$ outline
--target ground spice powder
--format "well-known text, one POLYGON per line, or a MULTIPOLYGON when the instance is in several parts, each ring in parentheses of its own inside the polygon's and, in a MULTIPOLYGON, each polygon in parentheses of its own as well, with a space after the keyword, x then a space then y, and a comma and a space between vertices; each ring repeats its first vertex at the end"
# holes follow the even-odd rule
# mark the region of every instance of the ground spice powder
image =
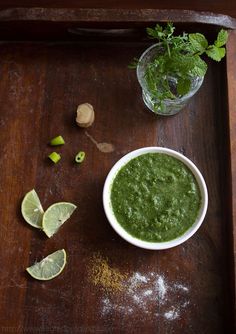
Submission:
POLYGON ((94 285, 99 286, 108 292, 115 292, 122 291, 124 287, 124 283, 127 277, 127 275, 126 274, 122 274, 118 269, 110 267, 109 263, 108 258, 104 257, 99 253, 94 253, 89 262, 88 270, 89 276, 89 278, 94 285))

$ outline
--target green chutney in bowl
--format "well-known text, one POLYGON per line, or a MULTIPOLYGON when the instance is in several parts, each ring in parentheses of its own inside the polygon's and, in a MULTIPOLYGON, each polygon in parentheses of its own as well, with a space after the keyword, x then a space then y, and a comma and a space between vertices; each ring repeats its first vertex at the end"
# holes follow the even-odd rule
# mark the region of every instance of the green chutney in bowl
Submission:
POLYGON ((167 148, 159 147, 146 147, 132 151, 122 157, 111 169, 105 181, 103 192, 103 204, 106 217, 113 228, 123 239, 136 246, 147 249, 158 250, 166 249, 177 246, 189 239, 198 229, 201 225, 206 214, 208 203, 208 194, 205 182, 199 170, 191 160, 178 152, 167 148))
POLYGON ((116 175, 112 183, 111 190, 111 204, 116 220, 129 234, 136 238, 150 242, 163 242, 172 240, 184 234, 194 223, 198 216, 202 200, 199 187, 194 175, 188 167, 181 161, 170 155, 161 153, 146 153, 132 159, 121 168, 116 175))

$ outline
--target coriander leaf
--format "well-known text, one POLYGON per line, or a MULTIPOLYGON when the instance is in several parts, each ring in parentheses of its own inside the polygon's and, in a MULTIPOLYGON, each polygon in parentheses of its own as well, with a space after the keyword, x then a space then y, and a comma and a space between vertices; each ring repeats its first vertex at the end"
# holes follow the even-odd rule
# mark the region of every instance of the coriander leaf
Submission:
POLYGON ((160 38, 164 37, 165 33, 163 32, 163 28, 161 26, 157 24, 154 28, 155 29, 151 28, 146 28, 146 31, 148 35, 152 38, 162 39, 160 38))
POLYGON ((150 28, 146 28, 146 31, 149 36, 149 37, 156 38, 157 37, 158 39, 158 36, 155 30, 155 29, 150 28))
MULTIPOLYGON (((214 44, 209 46, 207 40, 203 34, 199 33, 183 33, 180 35, 174 35, 175 28, 172 23, 167 23, 165 26, 157 25, 152 28, 147 28, 147 32, 150 38, 157 39, 160 43, 151 59, 147 60, 147 64, 142 62, 144 74, 143 72, 144 85, 157 111, 165 108, 164 100, 169 99, 173 100, 180 95, 184 95, 188 93, 191 88, 191 81, 198 77, 204 77, 207 70, 207 65, 205 61, 200 58, 205 53, 214 60, 219 61, 225 56, 225 48, 222 46, 227 42, 228 32, 222 29, 218 34, 214 44)), ((140 62, 136 60, 128 66, 135 69, 140 62)))
POLYGON ((174 32, 175 28, 172 23, 167 23, 167 24, 164 30, 158 23, 154 28, 146 28, 146 31, 150 38, 156 38, 163 41, 171 38, 174 32))
POLYGON ((212 59, 216 61, 220 61, 225 55, 225 49, 224 47, 220 48, 219 48, 214 45, 210 46, 206 51, 206 54, 212 59))
POLYGON ((191 84, 191 80, 188 78, 180 78, 178 81, 177 86, 177 90, 178 94, 182 96, 187 94, 189 92, 191 84))
POLYGON ((219 48, 226 44, 228 37, 228 32, 225 30, 223 29, 222 28, 218 34, 216 41, 214 42, 215 46, 219 48))
POLYGON ((174 24, 170 22, 168 23, 167 23, 166 27, 163 31, 164 35, 165 34, 167 38, 169 38, 173 35, 175 28, 173 25, 174 24))
POLYGON ((196 53, 202 54, 208 46, 208 42, 205 37, 205 36, 199 33, 191 33, 193 34, 189 34, 189 39, 191 46, 193 52, 198 52, 196 53))

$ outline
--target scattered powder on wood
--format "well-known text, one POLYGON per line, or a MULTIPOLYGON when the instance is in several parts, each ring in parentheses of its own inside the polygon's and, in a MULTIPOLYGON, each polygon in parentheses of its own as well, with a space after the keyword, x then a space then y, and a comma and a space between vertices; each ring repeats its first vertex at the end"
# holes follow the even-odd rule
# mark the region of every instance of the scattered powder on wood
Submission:
POLYGON ((156 281, 155 283, 156 293, 157 291, 157 296, 161 304, 164 300, 167 292, 167 287, 162 276, 159 276, 156 281))
POLYGON ((179 313, 178 309, 177 309, 174 307, 173 306, 170 310, 164 313, 164 317, 168 320, 173 320, 178 318, 180 314, 179 313))
POLYGON ((126 274, 122 274, 118 269, 114 268, 111 267, 107 258, 102 256, 100 253, 94 253, 89 262, 88 269, 89 278, 94 285, 99 286, 108 292, 113 292, 122 291, 124 288, 124 282, 127 277, 127 275, 126 274))
POLYGON ((165 275, 153 272, 144 275, 139 272, 134 272, 126 281, 125 287, 120 294, 120 299, 115 296, 104 296, 101 301, 101 316, 106 316, 113 313, 113 312, 121 314, 123 318, 128 317, 133 314, 134 316, 142 311, 150 320, 156 317, 160 317, 168 321, 176 320, 181 317, 181 313, 186 309, 190 302, 188 296, 189 288, 179 281, 175 282, 168 280, 165 275))

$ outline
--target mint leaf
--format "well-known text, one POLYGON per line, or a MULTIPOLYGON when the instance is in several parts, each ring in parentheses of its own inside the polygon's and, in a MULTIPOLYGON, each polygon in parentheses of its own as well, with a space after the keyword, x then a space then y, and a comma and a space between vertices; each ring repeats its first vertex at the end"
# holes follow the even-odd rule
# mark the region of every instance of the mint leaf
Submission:
POLYGON ((192 57, 192 70, 191 68, 190 73, 194 76, 204 77, 206 73, 207 69, 207 65, 205 61, 203 61, 198 55, 194 55, 196 56, 192 57))
POLYGON ((220 61, 223 57, 224 59, 224 57, 226 53, 226 49, 223 47, 219 48, 218 49, 221 59, 220 57, 220 61))
MULTIPOLYGON (((149 37, 157 39, 160 43, 157 49, 157 53, 153 54, 153 58, 149 59, 143 68, 144 72, 144 82, 147 90, 157 110, 164 108, 164 102, 167 98, 172 100, 181 95, 185 95, 191 90, 191 80, 197 77, 204 77, 207 70, 207 65, 205 61, 200 58, 206 53, 212 60, 220 61, 225 55, 225 50, 224 46, 228 37, 228 33, 224 29, 220 30, 215 40, 214 45, 208 45, 208 41, 202 33, 183 33, 179 35, 174 35, 175 28, 172 23, 168 23, 164 26, 158 25, 146 29, 149 37)), ((136 68, 139 62, 136 58, 130 65, 129 68, 136 68)))
POLYGON ((225 49, 224 47, 220 48, 219 48, 214 45, 210 46, 206 51, 206 54, 212 59, 216 61, 220 61, 225 55, 225 49))
POLYGON ((216 41, 214 42, 215 46, 219 48, 226 44, 228 37, 228 32, 225 30, 223 29, 222 28, 218 34, 216 41))
POLYGON ((177 86, 177 90, 178 94, 182 96, 187 94, 189 92, 191 83, 191 80, 187 78, 180 78, 178 81, 177 86))
POLYGON ((189 39, 191 46, 192 51, 197 53, 202 54, 208 46, 208 42, 204 35, 203 35, 199 33, 190 34, 189 35, 189 39))

